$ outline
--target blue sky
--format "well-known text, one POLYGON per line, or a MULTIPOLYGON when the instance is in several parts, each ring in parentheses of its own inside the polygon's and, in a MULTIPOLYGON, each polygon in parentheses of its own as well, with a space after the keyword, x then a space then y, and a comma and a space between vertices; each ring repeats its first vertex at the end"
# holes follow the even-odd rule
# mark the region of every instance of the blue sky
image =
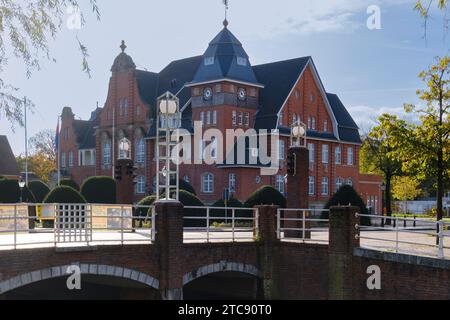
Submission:
MULTIPOLYGON (((423 85, 417 77, 418 73, 433 63, 435 56, 447 54, 450 38, 444 37, 442 16, 435 12, 429 26, 426 41, 423 37, 422 21, 414 10, 414 0, 322 0, 318 1, 300 0, 248 0, 242 1, 230 0, 229 18, 231 31, 239 38, 250 57, 252 65, 308 55, 312 56, 327 90, 339 95, 363 131, 369 130, 377 116, 383 112, 390 112, 404 116, 403 102, 418 103, 415 91, 423 85), (367 7, 375 4, 381 8, 381 30, 369 30, 365 24, 368 18, 367 7)), ((55 129, 58 115, 64 105, 71 106, 77 116, 86 120, 98 101, 102 107, 106 99, 111 64, 119 51, 120 40, 124 39, 128 46, 127 51, 140 69, 159 71, 172 60, 202 54, 210 41, 221 29, 224 16, 224 9, 221 0, 150 0, 107 1, 99 0, 102 17, 99 23, 87 12, 87 23, 80 31, 70 30, 64 26, 62 31, 51 45, 52 54, 57 63, 42 60, 41 70, 36 72, 28 80, 21 62, 11 59, 3 75, 4 79, 20 88, 20 94, 25 95, 36 103, 36 111, 29 116, 29 136, 43 129, 55 129), (89 79, 80 69, 81 58, 77 48, 76 35, 88 47, 93 78, 89 79)), ((15 133, 4 119, 0 119, 0 134, 7 134, 16 155, 24 151, 23 128, 16 128, 15 133)))

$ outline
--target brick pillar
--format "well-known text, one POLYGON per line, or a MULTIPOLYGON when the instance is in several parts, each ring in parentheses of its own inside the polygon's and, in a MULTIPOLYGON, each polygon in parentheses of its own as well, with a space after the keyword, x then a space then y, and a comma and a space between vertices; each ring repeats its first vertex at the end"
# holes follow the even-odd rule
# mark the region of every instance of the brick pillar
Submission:
POLYGON ((133 164, 132 160, 117 160, 116 166, 121 168, 121 180, 116 180, 116 199, 118 204, 132 204, 134 195, 134 184, 133 177, 127 174, 126 168, 129 163, 133 164))
POLYGON ((274 299, 278 296, 277 283, 273 270, 274 268, 273 264, 274 264, 273 257, 276 243, 279 241, 277 237, 277 212, 278 206, 257 206, 259 214, 258 223, 258 232, 256 235, 258 242, 258 250, 260 271, 262 272, 262 285, 257 298, 270 300, 274 299))
POLYGON ((180 202, 172 201, 159 201, 155 203, 156 217, 156 231, 155 244, 158 248, 159 252, 160 270, 160 289, 162 300, 183 300, 183 289, 182 272, 181 267, 183 263, 182 251, 183 247, 183 206, 180 202))
MULTIPOLYGON (((309 182, 309 149, 302 147, 291 147, 289 150, 289 156, 295 155, 295 166, 296 170, 294 175, 288 175, 287 188, 287 207, 295 209, 309 209, 309 194, 308 190, 309 182)), ((302 237, 302 231, 285 231, 285 238, 297 238, 302 237)), ((291 228, 302 228, 302 223, 295 221, 284 221, 284 227, 291 228)), ((284 216, 286 218, 302 218, 303 213, 299 211, 300 212, 286 212, 284 216)), ((305 235, 306 238, 310 238, 310 232, 308 231, 305 235)), ((309 229, 310 224, 305 222, 305 228, 309 229)), ((305 218, 309 218, 309 213, 307 213, 305 218)))
POLYGON ((331 207, 330 212, 329 249, 329 299, 334 300, 349 300, 353 298, 353 272, 352 268, 353 256, 353 249, 360 246, 359 238, 357 239, 358 232, 354 225, 359 224, 359 219, 355 214, 360 210, 356 207, 346 206, 340 207, 331 207))

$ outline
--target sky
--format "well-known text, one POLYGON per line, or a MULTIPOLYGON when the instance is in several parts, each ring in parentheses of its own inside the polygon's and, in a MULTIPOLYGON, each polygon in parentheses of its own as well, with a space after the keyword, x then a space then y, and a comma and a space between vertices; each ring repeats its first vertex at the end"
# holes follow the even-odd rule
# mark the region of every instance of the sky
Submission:
MULTIPOLYGON (((312 56, 327 91, 338 94, 361 129, 362 133, 369 131, 378 115, 386 111, 408 119, 403 110, 403 103, 420 103, 416 95, 416 90, 424 86, 417 76, 434 62, 435 57, 448 54, 450 36, 445 35, 442 15, 434 10, 424 39, 423 21, 413 9, 415 0, 322 0, 318 1, 302 0, 229 0, 228 20, 230 29, 243 44, 253 65, 305 56, 312 56), (372 15, 367 9, 374 5, 380 7, 381 29, 369 29, 366 22, 372 15)), ((69 28, 65 23, 55 40, 50 43, 51 54, 56 61, 41 60, 41 70, 35 72, 28 78, 21 60, 11 59, 2 74, 2 78, 20 89, 19 94, 33 100, 36 109, 28 117, 29 137, 44 129, 55 130, 58 116, 64 106, 71 106, 77 118, 87 119, 97 103, 102 107, 106 99, 111 65, 118 54, 121 40, 126 40, 127 52, 133 59, 139 69, 158 72, 173 60, 203 54, 209 42, 223 28, 224 8, 221 0, 138 0, 116 1, 98 0, 102 18, 98 22, 90 12, 87 0, 80 0, 85 10, 86 24, 80 29, 69 28), (87 46, 92 74, 90 79, 81 69, 81 56, 77 46, 77 37, 87 46)), ((0 113, 0 135, 7 135, 15 154, 24 152, 24 130, 20 127, 13 129, 0 113)), ((70 23, 72 17, 67 13, 66 18, 70 23)))

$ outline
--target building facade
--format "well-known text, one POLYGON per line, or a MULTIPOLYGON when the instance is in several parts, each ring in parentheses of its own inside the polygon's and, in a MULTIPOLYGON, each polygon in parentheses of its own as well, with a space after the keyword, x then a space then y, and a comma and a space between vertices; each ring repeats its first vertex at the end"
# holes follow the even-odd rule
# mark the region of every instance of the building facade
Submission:
POLYGON ((94 175, 114 176, 114 163, 118 156, 118 141, 125 136, 132 144, 131 155, 138 169, 135 190, 135 201, 154 192, 156 164, 155 157, 156 113, 156 98, 169 91, 179 97, 181 112, 181 127, 192 133, 192 147, 190 157, 204 157, 206 152, 213 158, 222 151, 225 158, 236 157, 239 150, 233 147, 233 155, 227 154, 226 141, 222 150, 217 150, 215 139, 194 140, 194 127, 197 122, 202 130, 216 129, 224 135, 227 129, 246 131, 252 129, 270 132, 277 130, 281 138, 276 147, 280 164, 278 173, 269 176, 261 174, 261 165, 247 163, 251 149, 246 146, 244 163, 189 164, 180 166, 180 177, 194 186, 198 196, 206 203, 212 203, 221 198, 227 188, 237 199, 244 200, 254 191, 264 185, 272 185, 286 195, 285 179, 288 149, 290 145, 290 128, 293 123, 302 122, 307 126, 307 146, 310 151, 309 172, 310 207, 321 207, 340 186, 347 184, 353 185, 377 214, 381 212, 381 177, 364 175, 359 173, 359 152, 361 144, 359 129, 337 95, 329 93, 325 90, 312 58, 306 57, 254 66, 250 65, 250 60, 241 43, 229 30, 228 24, 224 22, 224 27, 212 41, 203 55, 174 61, 158 73, 138 70, 131 57, 125 52, 126 46, 122 43, 121 52, 116 58, 111 69, 108 95, 103 108, 97 108, 88 121, 75 120, 71 108, 64 108, 62 115, 61 140, 61 166, 63 173, 80 183, 87 177, 94 175))

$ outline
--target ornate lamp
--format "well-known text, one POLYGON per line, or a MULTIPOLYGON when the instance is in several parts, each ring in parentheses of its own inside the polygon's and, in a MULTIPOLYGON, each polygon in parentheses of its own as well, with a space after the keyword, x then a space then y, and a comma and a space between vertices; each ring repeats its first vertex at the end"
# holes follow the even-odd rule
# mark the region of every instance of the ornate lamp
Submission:
POLYGON ((157 200, 172 201, 178 201, 179 197, 179 166, 178 162, 174 163, 172 156, 172 152, 178 141, 172 141, 173 133, 180 127, 179 108, 179 100, 176 96, 169 92, 167 92, 157 99, 158 112, 157 118, 156 157, 157 160, 156 193, 157 200), (175 195, 173 199, 171 197, 171 193, 175 191, 175 195), (163 199, 160 198, 164 195, 163 199))
POLYGON ((291 126, 291 147, 306 147, 307 143, 306 142, 306 136, 307 132, 305 124, 300 122, 299 120, 291 126))

